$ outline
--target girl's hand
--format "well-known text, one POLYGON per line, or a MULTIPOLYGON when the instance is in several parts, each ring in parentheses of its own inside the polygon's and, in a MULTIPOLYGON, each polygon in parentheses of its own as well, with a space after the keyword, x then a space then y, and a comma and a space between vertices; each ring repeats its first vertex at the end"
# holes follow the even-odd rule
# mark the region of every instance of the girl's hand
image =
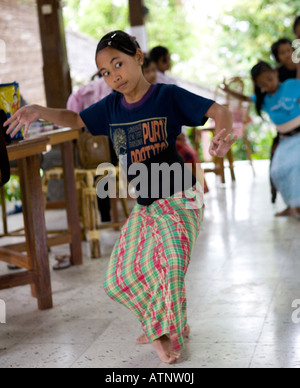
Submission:
POLYGON ((214 157, 224 158, 229 151, 231 147, 237 139, 237 137, 232 134, 227 135, 224 139, 225 132, 226 134, 226 129, 223 129, 212 139, 209 150, 210 154, 214 157))
POLYGON ((4 123, 4 127, 9 125, 9 127, 6 133, 13 137, 23 128, 21 127, 25 127, 23 137, 24 135, 24 139, 27 136, 28 130, 31 124, 39 119, 38 107, 35 105, 30 105, 24 107, 20 109, 9 119, 4 123))

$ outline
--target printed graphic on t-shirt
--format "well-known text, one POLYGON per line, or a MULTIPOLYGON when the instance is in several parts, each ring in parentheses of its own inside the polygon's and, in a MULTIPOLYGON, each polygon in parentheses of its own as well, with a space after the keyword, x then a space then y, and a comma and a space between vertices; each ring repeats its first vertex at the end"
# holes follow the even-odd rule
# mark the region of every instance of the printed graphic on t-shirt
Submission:
POLYGON ((124 155, 128 155, 128 160, 129 164, 142 162, 160 153, 168 147, 167 136, 167 117, 160 117, 158 118, 151 118, 132 123, 114 124, 110 124, 111 137, 113 141, 115 151, 118 156, 124 155))
POLYGON ((296 98, 292 98, 282 97, 278 102, 278 104, 273 106, 271 109, 271 111, 277 111, 281 110, 286 111, 291 111, 296 108, 298 104, 299 106, 299 102, 296 98))

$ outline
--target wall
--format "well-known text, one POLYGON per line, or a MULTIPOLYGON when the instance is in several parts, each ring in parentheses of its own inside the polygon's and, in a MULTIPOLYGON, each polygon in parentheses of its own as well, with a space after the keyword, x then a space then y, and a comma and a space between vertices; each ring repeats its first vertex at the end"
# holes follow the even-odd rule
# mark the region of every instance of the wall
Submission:
POLYGON ((3 60, 3 51, 0 57, 0 83, 7 83, 15 81, 19 82, 21 93, 28 103, 46 104, 45 98, 43 74, 43 61, 42 56, 37 12, 35 0, 0 0, 0 48, 5 46, 5 57, 3 60))

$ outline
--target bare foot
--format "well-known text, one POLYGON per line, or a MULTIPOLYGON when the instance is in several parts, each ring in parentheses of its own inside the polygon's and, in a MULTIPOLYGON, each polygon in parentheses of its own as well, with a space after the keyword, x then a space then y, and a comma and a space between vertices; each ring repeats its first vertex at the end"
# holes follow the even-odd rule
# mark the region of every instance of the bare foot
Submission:
POLYGON ((287 217, 293 215, 291 214, 292 210, 291 208, 288 208, 283 211, 275 214, 275 217, 287 217))
POLYGON ((296 208, 292 209, 291 208, 287 208, 287 209, 281 212, 275 214, 276 217, 286 217, 290 216, 294 217, 298 219, 300 219, 300 208, 296 208))
POLYGON ((172 348, 171 340, 165 335, 152 342, 152 344, 158 355, 161 361, 165 363, 170 364, 176 361, 180 357, 180 353, 174 352, 172 348))
MULTIPOLYGON (((143 333, 136 339, 136 343, 139 344, 149 344, 150 342, 150 341, 145 333, 143 333)), ((183 333, 183 338, 186 339, 189 337, 190 333, 190 327, 188 324, 187 326, 183 333)))
POLYGON ((300 208, 294 208, 296 209, 291 209, 291 216, 296 217, 294 218, 300 219, 300 208))

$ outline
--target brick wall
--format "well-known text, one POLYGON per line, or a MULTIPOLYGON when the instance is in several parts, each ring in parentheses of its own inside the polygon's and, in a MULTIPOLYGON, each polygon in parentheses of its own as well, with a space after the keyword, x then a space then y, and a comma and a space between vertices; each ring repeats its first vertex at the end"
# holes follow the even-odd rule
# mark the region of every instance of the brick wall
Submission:
POLYGON ((0 53, 0 83, 7 83, 17 81, 20 85, 20 91, 23 96, 29 103, 46 104, 43 79, 43 64, 40 39, 37 10, 34 0, 0 0, 0 50, 2 47, 2 56, 0 53), (4 60, 3 56, 3 49, 4 45, 6 50, 4 60))

